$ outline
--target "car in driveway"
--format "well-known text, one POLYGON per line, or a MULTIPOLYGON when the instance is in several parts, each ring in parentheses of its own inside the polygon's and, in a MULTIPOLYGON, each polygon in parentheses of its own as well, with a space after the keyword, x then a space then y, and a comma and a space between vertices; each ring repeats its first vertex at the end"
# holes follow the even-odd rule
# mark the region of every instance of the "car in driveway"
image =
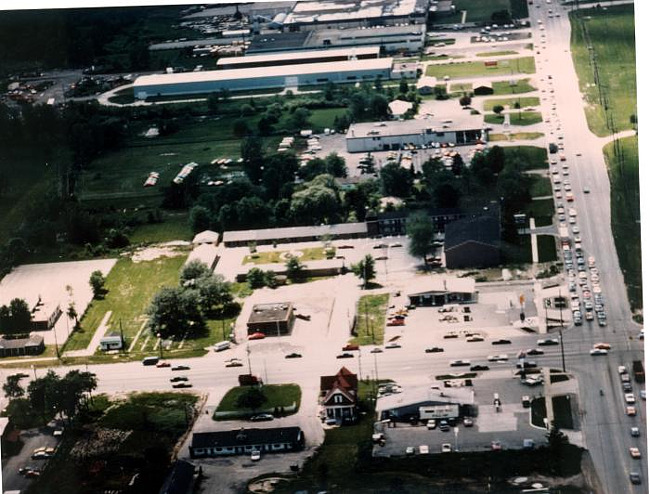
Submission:
POLYGON ((425 349, 425 353, 435 353, 444 352, 444 349, 441 347, 429 347, 425 349))
POLYGON ((178 365, 171 368, 172 372, 173 371, 190 370, 190 367, 185 365, 178 365))
POLYGON ((638 447, 631 447, 629 448, 630 456, 635 459, 640 459, 641 457, 641 453, 638 447))
POLYGON ((170 382, 174 383, 175 382, 184 382, 188 381, 188 378, 185 376, 176 376, 172 378, 170 378, 170 382))
POLYGON ((471 364, 472 363, 468 360, 459 359, 455 360, 450 361, 449 365, 453 367, 462 366, 470 366, 471 364))
POLYGON ((352 358, 354 358, 354 355, 350 353, 345 352, 345 353, 340 354, 336 356, 337 359, 352 358))
POLYGON ((498 345, 511 344, 511 340, 505 339, 498 339, 491 342, 492 345, 498 345))
POLYGON ((249 420, 253 422, 267 421, 271 421, 274 420, 274 416, 272 414, 264 413, 263 414, 259 414, 251 416, 249 420))

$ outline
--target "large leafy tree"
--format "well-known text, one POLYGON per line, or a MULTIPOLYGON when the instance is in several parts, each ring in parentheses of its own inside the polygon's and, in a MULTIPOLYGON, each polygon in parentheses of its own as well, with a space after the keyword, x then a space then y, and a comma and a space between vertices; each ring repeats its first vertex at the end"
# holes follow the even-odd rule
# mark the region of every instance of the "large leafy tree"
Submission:
POLYGON ((5 396, 11 399, 15 398, 19 398, 25 395, 25 390, 20 383, 21 378, 22 376, 18 374, 8 375, 6 382, 3 386, 3 390, 5 394, 5 396))
POLYGON ((103 274, 100 270, 96 270, 91 273, 89 281, 95 298, 101 298, 104 294, 104 287, 106 280, 103 274))
POLYGON ((389 196, 406 197, 410 195, 412 190, 413 178, 409 170, 395 163, 390 163, 382 167, 380 174, 384 193, 389 196))
POLYGON ((409 238, 409 244, 408 249, 410 254, 416 257, 422 258, 426 263, 426 257, 431 251, 434 238, 434 230, 431 218, 425 212, 418 212, 410 215, 407 220, 407 226, 406 230, 409 238))
POLYGON ((369 282, 375 278, 376 274, 375 265, 375 261, 371 255, 367 254, 362 260, 355 264, 351 266, 353 273, 361 279, 364 283, 364 288, 366 288, 369 282))
POLYGON ((8 305, 0 306, 0 333, 8 334, 15 333, 22 333, 29 332, 31 328, 31 311, 26 301, 19 298, 13 298, 8 305))
POLYGON ((148 326, 153 334, 166 338, 174 336, 181 336, 188 333, 195 333, 204 328, 205 324, 200 308, 200 295, 198 290, 179 287, 163 287, 154 297, 147 311, 149 318, 148 326))

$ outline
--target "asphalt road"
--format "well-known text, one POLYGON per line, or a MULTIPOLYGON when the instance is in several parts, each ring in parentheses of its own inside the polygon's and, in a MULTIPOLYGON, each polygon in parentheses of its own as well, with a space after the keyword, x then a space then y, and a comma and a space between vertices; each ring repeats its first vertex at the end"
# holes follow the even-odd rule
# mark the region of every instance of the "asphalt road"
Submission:
MULTIPOLYGON (((582 409, 586 423, 583 432, 604 490, 608 493, 647 492, 648 478, 643 478, 643 486, 630 485, 628 475, 631 470, 647 472, 647 442, 630 437, 629 428, 632 424, 641 427, 645 439, 645 408, 641 406, 639 415, 633 418, 625 416, 622 392, 616 369, 619 364, 630 366, 633 359, 643 359, 643 345, 636 337, 640 328, 632 321, 626 291, 610 227, 610 187, 602 149, 604 142, 592 134, 588 128, 578 81, 570 54, 570 25, 566 10, 556 2, 549 4, 534 0, 542 6, 530 8, 536 48, 541 52, 536 57, 538 75, 551 82, 554 92, 546 102, 545 117, 551 117, 551 129, 561 124, 565 147, 565 154, 570 164, 570 177, 576 199, 574 205, 578 212, 583 248, 588 256, 595 256, 606 302, 608 325, 604 327, 589 323, 565 332, 569 348, 578 347, 586 351, 596 341, 612 342, 615 350, 605 357, 593 358, 577 354, 567 360, 567 366, 579 376, 582 409), (632 460, 628 451, 629 446, 640 446, 643 460, 632 460), (546 43, 541 43, 539 19, 545 27, 546 43), (548 8, 561 13, 560 18, 548 16, 548 8), (554 98, 557 106, 555 117, 551 106, 554 98), (582 192, 586 185, 592 190, 588 195, 582 192), (604 390, 604 396, 600 396, 599 389, 604 390)), ((635 384, 635 391, 638 397, 639 386, 635 384)), ((553 136, 549 136, 549 142, 554 141, 553 136)))

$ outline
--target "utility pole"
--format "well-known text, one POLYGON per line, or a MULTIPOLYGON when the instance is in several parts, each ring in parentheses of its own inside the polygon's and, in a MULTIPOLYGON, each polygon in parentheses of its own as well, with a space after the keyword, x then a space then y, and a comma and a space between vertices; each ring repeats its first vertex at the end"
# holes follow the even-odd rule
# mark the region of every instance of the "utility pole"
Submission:
POLYGON ((248 342, 246 348, 248 365, 249 371, 249 375, 252 375, 251 365, 250 356, 250 348, 248 342))
POLYGON ((359 347, 358 354, 358 359, 359 373, 359 377, 361 381, 363 378, 361 362, 361 347, 359 347))

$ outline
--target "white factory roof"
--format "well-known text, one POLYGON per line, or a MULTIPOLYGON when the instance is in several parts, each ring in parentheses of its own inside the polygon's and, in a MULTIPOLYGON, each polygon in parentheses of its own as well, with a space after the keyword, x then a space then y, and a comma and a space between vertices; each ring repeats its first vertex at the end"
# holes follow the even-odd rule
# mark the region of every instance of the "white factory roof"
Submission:
POLYGON ((400 100, 395 100, 390 102, 388 106, 392 114, 396 116, 400 116, 407 112, 407 111, 413 107, 413 104, 414 103, 400 100))
POLYGON ((454 115, 454 117, 449 119, 416 119, 412 120, 379 122, 359 123, 352 124, 348 129, 347 138, 358 138, 407 135, 421 134, 429 129, 433 132, 451 132, 457 130, 474 130, 483 128, 483 121, 481 115, 466 115, 454 115))
POLYGON ((426 275, 417 277, 409 283, 408 290, 408 296, 434 292, 441 293, 475 293, 475 280, 469 277, 463 278, 456 278, 426 275))
POLYGON ((217 67, 227 65, 247 64, 253 62, 266 62, 281 61, 295 59, 303 59, 320 58, 324 56, 347 56, 351 57, 363 55, 374 55, 379 56, 380 50, 380 46, 365 47, 320 50, 310 50, 294 52, 287 52, 267 54, 240 56, 242 57, 225 57, 218 60, 217 67))
POLYGON ((366 70, 379 70, 383 69, 391 70, 393 61, 392 57, 375 59, 352 60, 306 64, 290 65, 223 70, 146 75, 138 77, 134 83, 134 88, 156 85, 210 82, 251 79, 265 77, 283 77, 309 74, 361 71, 366 70))
POLYGON ((369 0, 362 2, 351 1, 347 2, 317 1, 303 1, 297 2, 293 10, 285 20, 285 24, 308 22, 331 22, 381 17, 404 16, 411 14, 416 11, 417 0, 369 0))
POLYGON ((294 239, 316 237, 321 237, 327 234, 335 236, 338 235, 363 234, 367 234, 367 227, 366 223, 344 223, 328 225, 289 227, 265 229, 234 231, 224 232, 223 237, 224 243, 234 242, 266 241, 276 239, 294 239))

